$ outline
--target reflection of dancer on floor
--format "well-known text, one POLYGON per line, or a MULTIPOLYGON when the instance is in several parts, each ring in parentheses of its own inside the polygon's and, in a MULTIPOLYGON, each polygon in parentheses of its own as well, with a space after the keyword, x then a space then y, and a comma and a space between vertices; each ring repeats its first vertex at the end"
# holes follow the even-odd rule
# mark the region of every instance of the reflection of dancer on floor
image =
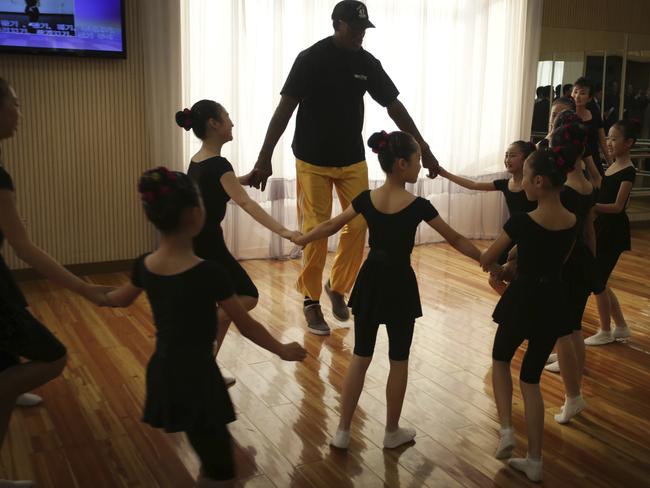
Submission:
POLYGON ((146 396, 143 421, 154 427, 170 432, 184 432, 201 461, 201 469, 197 486, 205 487, 232 486, 231 480, 235 477, 232 444, 227 424, 235 420, 235 413, 222 376, 212 356, 217 314, 216 304, 225 309, 243 335, 258 345, 288 361, 301 361, 307 354, 298 343, 281 344, 260 324, 250 316, 235 293, 235 289, 226 269, 216 262, 202 259, 193 252, 193 239, 203 228, 206 214, 195 184, 187 175, 169 171, 163 167, 145 172, 138 183, 146 216, 160 232, 160 245, 154 252, 140 257, 134 264, 131 282, 108 294, 109 304, 116 306, 129 306, 145 289, 152 309, 156 328, 156 348, 146 368, 146 396))
MULTIPOLYGON (((506 150, 504 161, 506 171, 513 176, 508 179, 500 179, 489 182, 478 182, 455 175, 441 168, 438 174, 467 189, 479 191, 498 191, 503 192, 510 215, 522 212, 528 212, 536 209, 536 203, 528 200, 521 186, 524 160, 536 149, 534 144, 520 140, 512 143, 506 150)), ((490 274, 489 283, 496 292, 502 295, 507 285, 501 280, 490 274)), ((508 259, 508 247, 498 260, 498 264, 505 264, 508 259)))
MULTIPOLYGON (((630 158, 630 151, 636 140, 638 129, 637 124, 628 120, 620 120, 609 129, 607 148, 614 162, 605 172, 596 207, 597 217, 595 222, 596 236, 596 261, 601 278, 606 285, 622 253, 631 249, 630 223, 626 212, 626 208, 636 175, 636 169, 630 158)), ((599 332, 584 340, 586 345, 593 346, 608 344, 615 340, 629 337, 631 333, 624 318, 619 301, 611 288, 607 286, 604 291, 596 295, 600 321, 599 332), (611 318, 615 320, 616 328, 611 331, 611 318)))
POLYGON ((539 203, 533 212, 512 215, 504 226, 504 231, 480 258, 484 268, 497 262, 499 257, 513 242, 517 244, 517 274, 502 296, 493 313, 493 320, 499 324, 494 340, 493 351, 493 389, 501 426, 499 445, 495 456, 500 459, 510 457, 515 446, 515 439, 512 427, 512 381, 510 365, 513 356, 523 341, 528 340, 528 346, 521 365, 520 386, 524 400, 528 439, 528 457, 510 460, 510 466, 525 472, 529 479, 539 481, 542 477, 542 440, 544 428, 544 405, 539 383, 542 371, 558 337, 563 334, 566 321, 564 306, 566 292, 562 276, 563 267, 574 243, 577 229, 577 218, 562 206, 560 195, 567 173, 578 156, 577 151, 569 145, 559 155, 547 150, 535 151, 525 160, 521 185, 528 198, 539 203))
MULTIPOLYGON (((235 292, 246 309, 251 310, 257 305, 259 294, 255 285, 244 269, 226 247, 221 223, 225 217, 228 202, 232 200, 258 222, 273 232, 287 239, 300 234, 288 230, 273 218, 256 202, 252 200, 242 185, 248 185, 249 175, 237 177, 232 166, 228 160, 221 156, 222 146, 233 139, 232 130, 234 125, 224 107, 212 100, 200 100, 189 109, 176 113, 176 123, 186 130, 192 130, 202 143, 200 150, 192 157, 187 173, 197 184, 201 192, 206 213, 205 226, 194 239, 194 250, 199 257, 216 261, 227 270, 235 287, 235 292)), ((215 351, 219 350, 225 337, 231 321, 224 310, 220 310, 217 331, 215 351)), ((234 382, 234 378, 227 377, 226 380, 229 385, 234 382)))
POLYGON ((336 217, 320 224, 308 233, 293 241, 301 245, 333 235, 359 214, 363 215, 369 229, 370 252, 362 266, 351 294, 349 304, 354 315, 355 344, 353 357, 345 377, 342 395, 341 416, 337 432, 330 443, 337 448, 348 448, 351 423, 363 386, 367 369, 372 359, 379 324, 386 324, 389 342, 390 370, 386 388, 387 416, 384 447, 393 448, 413 440, 416 431, 398 426, 407 384, 409 355, 416 318, 422 316, 417 280, 410 264, 410 257, 419 223, 425 221, 446 239, 452 246, 465 255, 477 260, 481 253, 474 245, 447 225, 428 200, 413 195, 404 188, 406 183, 416 183, 420 170, 420 147, 412 136, 404 132, 397 131, 390 134, 374 133, 367 143, 379 156, 381 167, 387 175, 385 183, 379 189, 362 191, 343 212, 336 217))

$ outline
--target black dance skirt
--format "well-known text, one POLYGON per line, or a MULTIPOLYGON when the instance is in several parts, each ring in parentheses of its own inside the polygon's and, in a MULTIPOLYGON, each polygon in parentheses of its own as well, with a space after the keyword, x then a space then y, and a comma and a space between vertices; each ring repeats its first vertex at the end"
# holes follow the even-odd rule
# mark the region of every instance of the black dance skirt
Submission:
POLYGON ((142 421, 156 428, 161 428, 168 432, 175 432, 222 426, 235 420, 234 409, 221 374, 210 351, 185 349, 180 351, 176 349, 172 352, 164 352, 157 349, 147 366, 146 377, 146 397, 142 421))
POLYGON ((362 266, 358 275, 348 303, 356 319, 364 322, 379 324, 407 322, 412 322, 417 318, 422 316, 422 311, 417 280, 414 272, 410 264, 410 255, 400 260, 391 259, 380 251, 372 250, 362 266))
POLYGON ((524 276, 519 274, 510 284, 495 307, 492 317, 495 322, 501 325, 514 326, 523 331, 526 338, 530 338, 543 331, 558 337, 571 333, 572 329, 568 319, 567 285, 560 279, 545 280, 524 276))

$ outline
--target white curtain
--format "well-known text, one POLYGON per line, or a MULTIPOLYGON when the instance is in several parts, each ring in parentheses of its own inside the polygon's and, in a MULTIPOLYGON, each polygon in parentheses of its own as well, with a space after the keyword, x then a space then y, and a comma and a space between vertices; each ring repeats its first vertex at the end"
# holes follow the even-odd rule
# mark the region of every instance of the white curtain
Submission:
MULTIPOLYGON (((367 30, 363 46, 380 60, 400 91, 399 96, 442 165, 452 172, 490 180, 502 175, 503 153, 511 141, 529 138, 539 48, 542 0, 367 0, 369 16, 377 28, 367 30)), ((214 99, 226 106, 235 124, 235 139, 223 149, 239 175, 249 171, 255 162, 282 87, 297 53, 332 33, 331 10, 338 0, 182 0, 184 107, 202 98, 214 99)), ((424 177, 410 190, 429 199, 452 226, 470 238, 492 238, 499 233, 505 210, 501 194, 468 192, 439 178, 430 181, 424 177)), ((296 227, 295 194, 295 161, 290 147, 294 128, 292 119, 273 156, 274 179, 264 193, 253 189, 249 192, 269 213, 289 227, 296 227)), ((230 204, 224 225, 228 246, 238 258, 281 257, 292 247, 252 221, 244 212, 230 204)), ((375 130, 396 128, 384 109, 367 96, 364 140, 375 130)), ((371 188, 382 183, 383 175, 373 152, 367 152, 371 188)), ((188 132, 184 140, 184 160, 186 165, 201 143, 188 132)), ((421 225, 417 242, 431 242, 441 239, 433 230, 421 225)), ((331 248, 337 244, 335 236, 330 241, 331 248)), ((334 212, 341 210, 336 201, 334 212)))

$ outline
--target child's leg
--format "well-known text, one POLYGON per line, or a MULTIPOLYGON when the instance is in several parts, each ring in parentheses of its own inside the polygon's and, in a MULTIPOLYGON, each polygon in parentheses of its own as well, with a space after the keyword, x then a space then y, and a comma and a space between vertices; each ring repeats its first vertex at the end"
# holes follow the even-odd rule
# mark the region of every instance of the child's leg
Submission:
POLYGON ((584 361, 584 342, 581 338, 580 331, 573 331, 572 333, 559 338, 557 342, 558 355, 561 373, 565 387, 566 394, 564 404, 561 408, 560 413, 554 416, 555 420, 562 424, 569 422, 572 417, 576 415, 587 406, 581 394, 581 387, 582 369, 584 361), (576 340, 575 336, 578 336, 582 355, 580 365, 575 345, 576 340))
POLYGON ((525 414, 527 426, 528 444, 528 454, 526 458, 510 458, 509 465, 513 468, 524 472, 531 481, 540 481, 542 477, 542 444, 544 424, 544 405, 539 383, 546 359, 554 347, 555 341, 554 336, 540 336, 529 339, 528 348, 523 360, 520 376, 520 386, 525 406, 525 414))
POLYGON ((577 330, 572 332, 571 338, 573 345, 574 350, 576 357, 576 365, 578 376, 578 382, 580 386, 582 383, 582 377, 584 372, 585 364, 585 360, 586 354, 584 341, 581 330, 577 330))
POLYGON ((201 428, 186 431, 186 435, 192 447, 201 461, 201 468, 196 487, 229 487, 234 486, 235 474, 235 469, 232 442, 227 426, 223 425, 219 427, 201 428))
POLYGON ((390 369, 386 389, 387 410, 386 431, 392 432, 398 429, 408 378, 408 359, 399 361, 390 359, 390 369))
POLYGON ((389 342, 389 348, 390 370, 386 388, 387 412, 386 431, 392 432, 398 429, 400 417, 408 379, 408 361, 414 330, 414 321, 411 321, 407 324, 403 323, 386 325, 389 342))
POLYGON ((611 307, 611 315, 618 329, 619 328, 627 328, 627 324, 623 315, 621 307, 619 302, 615 294, 612 289, 608 287, 606 291, 609 295, 611 307))
POLYGON ((556 340, 552 335, 539 335, 528 340, 528 347, 523 359, 520 375, 520 384, 525 404, 525 413, 528 430, 529 445, 528 450, 529 458, 540 461, 542 453, 542 438, 544 419, 544 408, 539 383, 546 359, 554 347, 556 340))
POLYGON ((499 459, 510 457, 515 445, 515 440, 511 422, 512 400, 512 380, 510 370, 510 362, 519 345, 523 342, 524 338, 515 325, 508 326, 501 324, 498 328, 495 336, 492 353, 493 363, 492 377, 495 400, 501 426, 499 443, 495 455, 499 459))
MULTIPOLYGON (((613 341, 613 338, 609 337, 611 330, 611 322, 612 308, 611 295, 606 288, 601 292, 596 294, 596 298, 600 321, 600 329, 596 335, 599 338, 587 338, 587 345, 599 345, 608 343, 613 341)), ((620 254, 601 253, 596 255, 596 267, 601 281, 600 285, 606 287, 608 280, 615 267, 620 255, 620 254)))
POLYGON ((361 321, 355 315, 355 323, 354 327, 355 341, 354 353, 346 374, 341 395, 341 414, 337 431, 331 442, 333 446, 340 448, 347 448, 349 443, 351 422, 364 384, 367 369, 372 359, 379 324, 372 324, 361 321))
POLYGON ((565 391, 568 398, 572 398, 580 396, 579 372, 578 367, 576 353, 573 346, 572 333, 561 337, 557 341, 556 346, 558 353, 558 358, 560 365, 560 371, 565 387, 565 391))
MULTIPOLYGON (((214 354, 216 356, 224 340, 231 323, 231 319, 224 310, 220 308, 218 311, 218 317, 217 332, 215 342, 214 354)), ((258 298, 253 296, 238 295, 239 300, 247 311, 253 310, 258 302, 258 298)))
POLYGON ((493 369, 492 380, 494 393, 500 424, 502 429, 507 429, 511 428, 512 389, 513 390, 510 368, 510 362, 501 361, 497 360, 493 360, 493 369))
POLYGON ((544 422, 544 404, 539 383, 527 383, 521 379, 520 385, 525 406, 525 415, 527 427, 528 445, 528 456, 530 459, 537 460, 541 459, 542 453, 542 442, 544 422))
POLYGON ((607 332, 611 330, 611 298, 606 288, 602 293, 596 295, 597 306, 599 314, 600 324, 600 329, 607 332))
POLYGON ((507 429, 511 428, 512 380, 510 372, 510 362, 517 349, 525 339, 518 329, 515 325, 504 325, 499 325, 494 339, 492 355, 493 361, 493 387, 497 409, 502 429, 507 429))
POLYGON ((408 428, 400 428, 399 424, 408 378, 408 360, 414 329, 414 322, 412 321, 407 324, 402 323, 396 324, 386 324, 389 341, 390 370, 386 388, 387 416, 384 443, 384 447, 393 448, 412 441, 416 433, 414 429, 408 428))
POLYGON ((350 430, 351 423, 365 380, 366 371, 372 359, 372 356, 366 357, 360 356, 355 353, 352 358, 344 379, 341 402, 341 415, 338 427, 339 430, 347 432, 350 430))

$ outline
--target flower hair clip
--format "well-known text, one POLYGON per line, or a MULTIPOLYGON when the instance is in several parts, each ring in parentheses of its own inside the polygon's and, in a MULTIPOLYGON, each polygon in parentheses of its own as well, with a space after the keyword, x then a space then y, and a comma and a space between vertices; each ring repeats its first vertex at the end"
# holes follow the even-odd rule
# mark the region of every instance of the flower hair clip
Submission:
POLYGON ((372 149, 374 153, 378 153, 382 150, 388 145, 389 141, 389 134, 382 130, 380 134, 381 134, 381 137, 377 143, 376 148, 372 149))

